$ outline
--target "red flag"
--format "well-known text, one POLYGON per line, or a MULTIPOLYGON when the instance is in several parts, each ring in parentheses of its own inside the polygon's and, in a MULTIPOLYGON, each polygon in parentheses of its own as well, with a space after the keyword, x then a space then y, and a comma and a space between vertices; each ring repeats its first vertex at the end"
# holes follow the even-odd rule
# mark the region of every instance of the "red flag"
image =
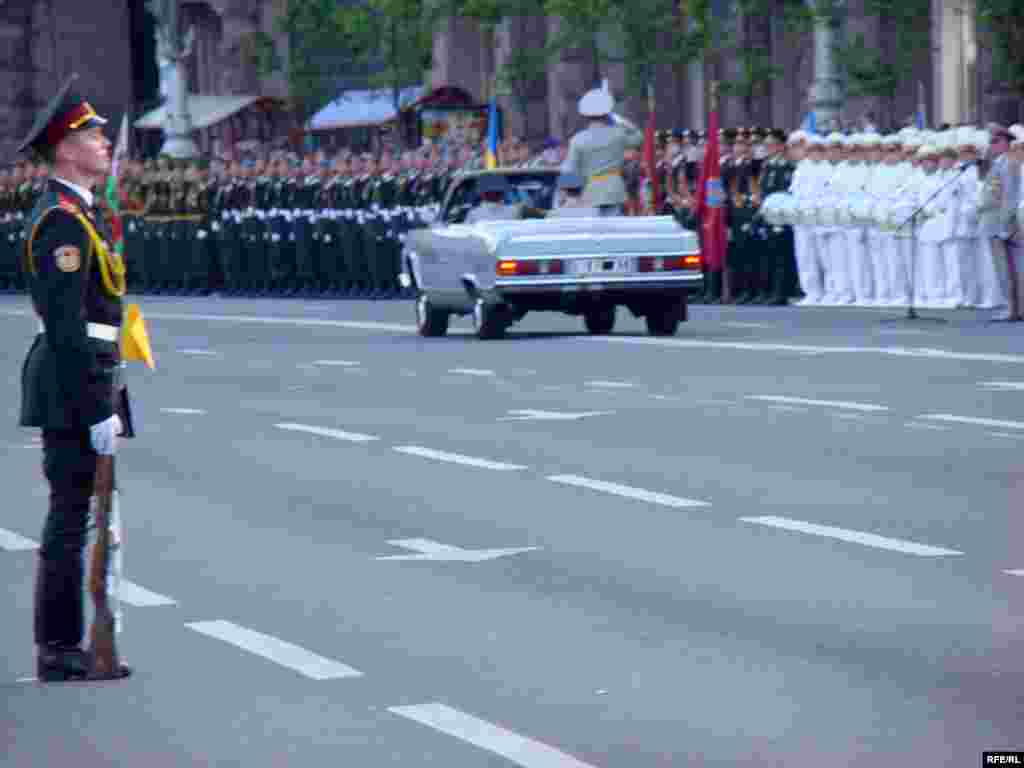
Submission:
POLYGON ((720 171, 719 122, 717 94, 713 92, 708 123, 708 135, 705 154, 697 190, 697 215, 701 225, 703 259, 706 269, 717 272, 722 270, 725 260, 727 244, 727 234, 725 216, 725 196, 720 171))
POLYGON ((652 97, 649 101, 649 108, 643 148, 643 162, 649 184, 650 196, 645 202, 651 207, 651 212, 655 214, 661 209, 662 197, 657 171, 657 166, 655 134, 655 111, 652 97))

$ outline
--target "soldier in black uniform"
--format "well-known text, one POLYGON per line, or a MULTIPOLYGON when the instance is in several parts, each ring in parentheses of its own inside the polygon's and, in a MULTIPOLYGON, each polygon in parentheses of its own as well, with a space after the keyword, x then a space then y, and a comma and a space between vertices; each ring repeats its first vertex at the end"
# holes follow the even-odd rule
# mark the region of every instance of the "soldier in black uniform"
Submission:
MULTIPOLYGON (((795 276, 795 255, 792 226, 772 226, 759 217, 756 222, 758 249, 758 271, 763 280, 756 303, 786 305, 790 294, 790 288, 795 276)), ((765 139, 766 156, 761 165, 759 192, 762 200, 774 193, 789 191, 796 165, 788 159, 785 153, 786 133, 779 129, 773 129, 767 132, 765 139)))
MULTIPOLYGON (((73 77, 40 115, 18 152, 32 149, 51 165, 52 173, 26 224, 25 268, 33 306, 40 319, 40 328, 23 366, 20 426, 42 428, 43 468, 51 489, 48 514, 42 533, 35 598, 35 635, 38 679, 46 682, 93 677, 87 653, 80 647, 84 633, 83 556, 97 456, 115 454, 118 435, 131 425, 118 415, 119 389, 116 383, 119 360, 118 335, 122 319, 122 298, 126 287, 123 261, 107 247, 107 226, 94 208, 92 187, 104 182, 111 169, 111 144, 100 127, 106 122, 73 89, 73 77)), ((132 671, 121 665, 109 677, 124 678, 132 671)))

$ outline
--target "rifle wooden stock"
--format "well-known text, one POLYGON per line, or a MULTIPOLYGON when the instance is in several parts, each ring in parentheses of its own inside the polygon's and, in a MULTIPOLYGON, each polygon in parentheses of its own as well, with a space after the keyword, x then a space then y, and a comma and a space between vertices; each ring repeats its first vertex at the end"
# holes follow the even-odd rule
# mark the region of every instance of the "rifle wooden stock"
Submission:
POLYGON ((101 456, 97 457, 94 483, 96 540, 90 555, 88 587, 94 606, 95 614, 90 633, 90 644, 89 653, 92 665, 91 676, 98 678, 115 677, 121 666, 115 640, 115 620, 109 604, 108 593, 108 578, 110 563, 110 522, 112 511, 114 483, 114 456, 101 456))

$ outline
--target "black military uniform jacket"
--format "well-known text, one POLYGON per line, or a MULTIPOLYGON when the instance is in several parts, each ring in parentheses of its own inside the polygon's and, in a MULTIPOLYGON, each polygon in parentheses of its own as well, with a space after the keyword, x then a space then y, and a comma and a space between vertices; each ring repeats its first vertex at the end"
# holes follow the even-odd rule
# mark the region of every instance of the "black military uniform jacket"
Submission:
POLYGON ((112 416, 115 411, 115 381, 120 358, 118 343, 88 336, 87 323, 121 327, 122 299, 108 290, 90 236, 75 214, 82 214, 93 223, 102 238, 107 228, 80 196, 62 182, 50 180, 26 223, 26 274, 33 305, 45 331, 36 336, 23 365, 20 426, 56 429, 85 429, 112 416))

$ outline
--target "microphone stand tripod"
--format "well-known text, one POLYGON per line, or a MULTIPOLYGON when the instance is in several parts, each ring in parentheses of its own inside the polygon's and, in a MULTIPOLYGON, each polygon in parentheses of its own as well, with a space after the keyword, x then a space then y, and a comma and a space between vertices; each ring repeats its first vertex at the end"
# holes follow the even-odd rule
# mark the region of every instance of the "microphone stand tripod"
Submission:
POLYGON ((923 317, 918 314, 915 306, 916 290, 916 266, 918 250, 917 219, 929 204, 937 197, 958 181, 971 164, 964 165, 954 177, 940 187, 905 220, 896 229, 897 234, 909 224, 911 233, 910 237, 911 247, 908 262, 908 276, 909 292, 907 313, 903 317, 883 319, 882 323, 893 323, 905 320, 915 320, 940 324, 949 322, 944 318, 938 317, 923 317))

